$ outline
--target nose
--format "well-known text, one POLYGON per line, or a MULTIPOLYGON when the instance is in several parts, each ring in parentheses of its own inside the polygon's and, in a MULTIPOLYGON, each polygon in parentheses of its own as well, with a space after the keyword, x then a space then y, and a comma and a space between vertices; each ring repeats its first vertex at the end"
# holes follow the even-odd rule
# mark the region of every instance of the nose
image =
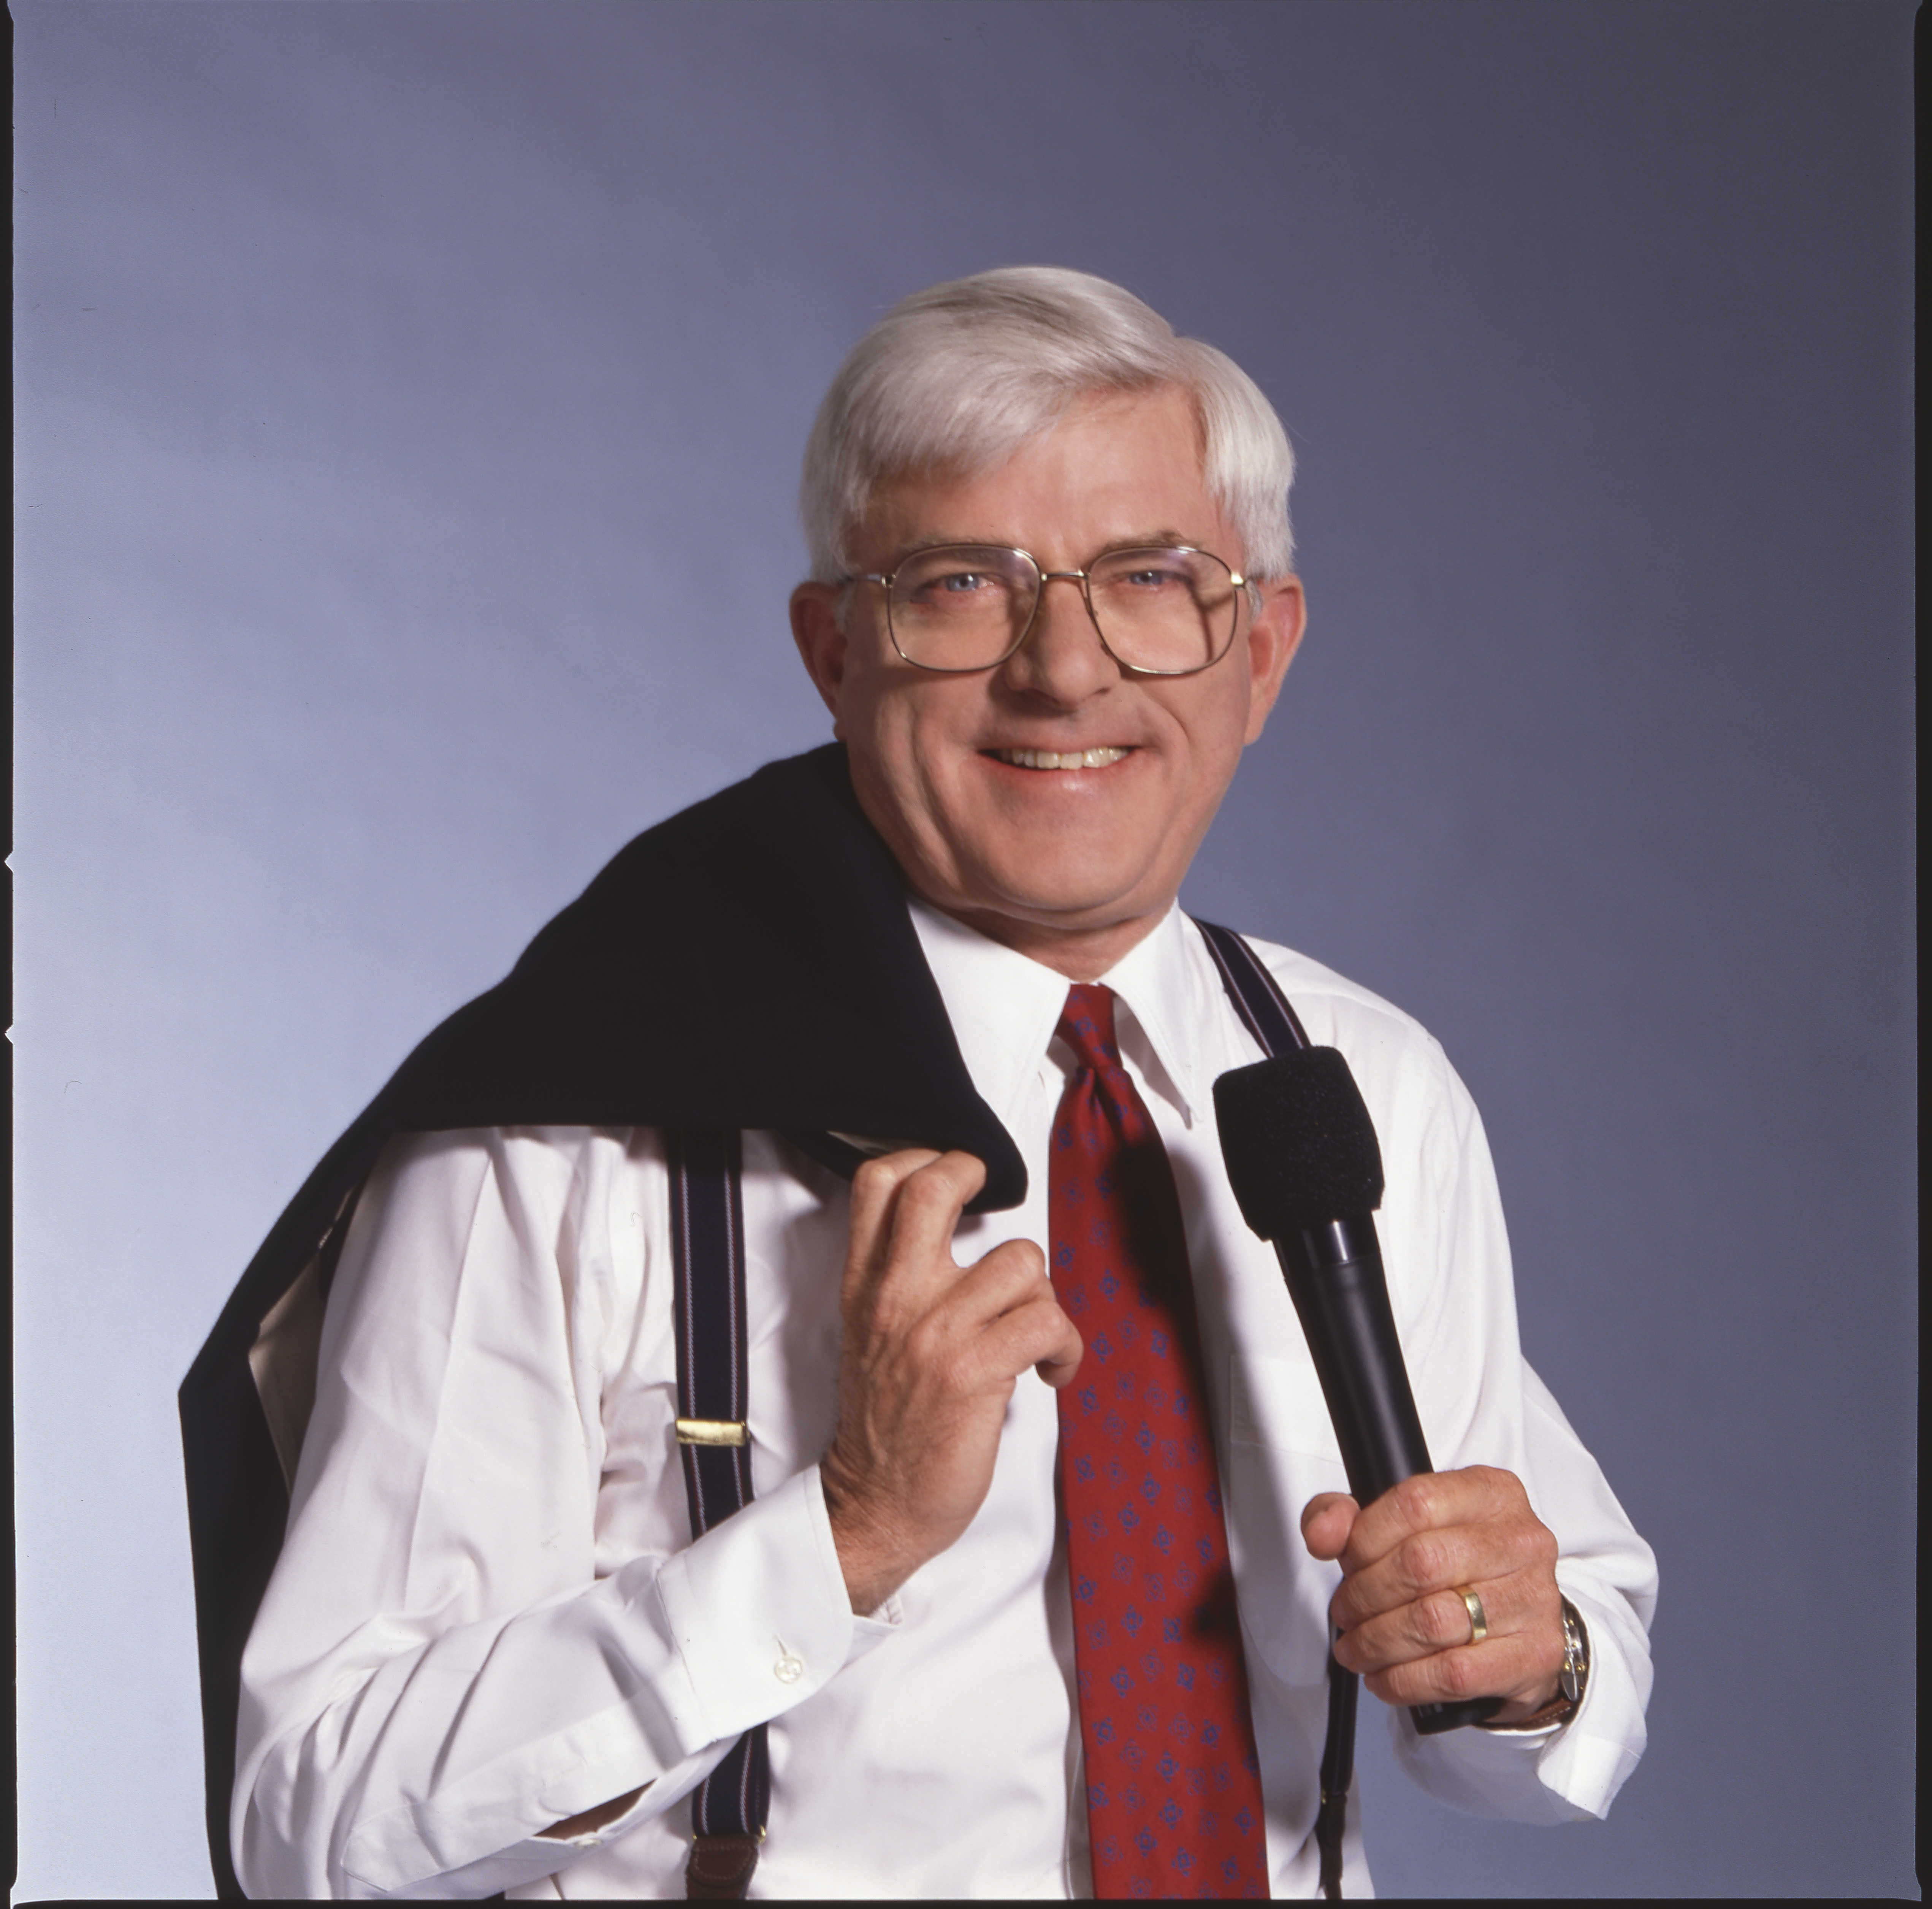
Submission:
POLYGON ((1078 572, 1044 572, 1040 596, 1030 630, 1022 645, 1002 667, 1008 683, 1020 692, 1065 707, 1072 707, 1120 679, 1120 669, 1106 649, 1088 612, 1078 572))

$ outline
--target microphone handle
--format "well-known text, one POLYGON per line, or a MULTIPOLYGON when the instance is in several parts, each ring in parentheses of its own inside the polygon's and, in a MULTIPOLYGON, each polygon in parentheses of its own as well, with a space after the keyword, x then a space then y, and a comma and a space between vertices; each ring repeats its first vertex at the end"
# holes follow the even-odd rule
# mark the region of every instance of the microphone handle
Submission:
MULTIPOLYGON (((1374 1221, 1366 1215, 1284 1235, 1274 1243, 1292 1301, 1300 1318, 1337 1438, 1352 1493, 1364 1508, 1406 1477, 1433 1470, 1396 1332, 1374 1221)), ((1411 1706, 1411 1716, 1419 1734, 1435 1734, 1485 1720, 1502 1707, 1499 1698, 1411 1706)))

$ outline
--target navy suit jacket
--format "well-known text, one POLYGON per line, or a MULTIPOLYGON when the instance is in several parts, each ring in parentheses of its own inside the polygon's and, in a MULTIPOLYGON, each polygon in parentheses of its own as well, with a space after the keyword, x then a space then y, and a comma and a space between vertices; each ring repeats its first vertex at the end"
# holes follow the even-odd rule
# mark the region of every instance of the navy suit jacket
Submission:
POLYGON ((759 1128, 782 1131, 813 1157, 849 1176, 863 1156, 835 1135, 873 1135, 973 1152, 987 1164, 988 1180, 969 1210, 1004 1210, 1025 1197, 1026 1172, 1015 1143, 974 1088, 908 913, 899 871, 855 801, 843 748, 835 744, 773 765, 638 836, 536 937, 504 981, 451 1016, 418 1046, 310 1173, 244 1273, 181 1387, 202 1699, 208 1837, 218 1893, 239 1897, 228 1844, 242 1653, 282 1542, 289 1504, 284 1471, 249 1359, 267 1317, 311 1266, 322 1292, 362 1182, 385 1142, 395 1133, 526 1125, 759 1128))

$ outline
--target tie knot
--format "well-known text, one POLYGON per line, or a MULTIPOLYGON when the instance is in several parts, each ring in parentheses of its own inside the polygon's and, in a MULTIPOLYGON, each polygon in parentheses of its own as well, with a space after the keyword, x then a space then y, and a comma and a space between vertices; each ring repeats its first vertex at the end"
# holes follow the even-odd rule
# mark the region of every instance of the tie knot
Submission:
POLYGON ((1092 984, 1072 986, 1055 1032, 1072 1050, 1079 1066, 1096 1073, 1120 1068, 1121 1064, 1114 1031, 1114 993, 1104 984, 1092 984))

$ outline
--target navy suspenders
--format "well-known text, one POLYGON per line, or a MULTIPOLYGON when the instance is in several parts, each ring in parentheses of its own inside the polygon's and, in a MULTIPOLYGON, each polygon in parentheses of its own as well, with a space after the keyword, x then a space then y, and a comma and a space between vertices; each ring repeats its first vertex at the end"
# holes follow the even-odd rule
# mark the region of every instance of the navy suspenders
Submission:
POLYGON ((1195 923, 1219 969, 1226 991, 1244 1023, 1268 1057, 1311 1044, 1304 1027, 1276 981, 1244 938, 1225 928, 1198 921, 1195 923))
MULTIPOLYGON (((694 1539, 742 1508, 753 1497, 748 1428, 746 1281, 741 1188, 741 1136, 736 1129, 671 1129, 666 1133, 674 1266, 678 1409, 676 1427, 694 1539)), ((733 1900, 746 1896, 764 1834, 770 1799, 766 1727, 761 1724, 746 1733, 692 1795, 693 1847, 686 1876, 688 1898, 733 1900)))
MULTIPOLYGON (((740 1136, 735 1130, 670 1129, 666 1135, 674 1264, 678 1402, 676 1428, 694 1539, 740 1509, 752 1498, 747 1416, 747 1368, 740 1136)), ((692 1796, 693 1851, 686 1874, 688 1897, 728 1900, 747 1893, 770 1806, 766 1727, 761 1724, 745 1734, 692 1796)), ((1196 922, 1238 1014, 1267 1056, 1310 1045, 1306 1032, 1271 975, 1241 937, 1219 926, 1196 922)), ((1352 1768, 1357 1681, 1330 1657, 1328 1735, 1321 1766, 1322 1800, 1316 1830, 1324 1895, 1339 1894, 1341 1839, 1352 1768)))

